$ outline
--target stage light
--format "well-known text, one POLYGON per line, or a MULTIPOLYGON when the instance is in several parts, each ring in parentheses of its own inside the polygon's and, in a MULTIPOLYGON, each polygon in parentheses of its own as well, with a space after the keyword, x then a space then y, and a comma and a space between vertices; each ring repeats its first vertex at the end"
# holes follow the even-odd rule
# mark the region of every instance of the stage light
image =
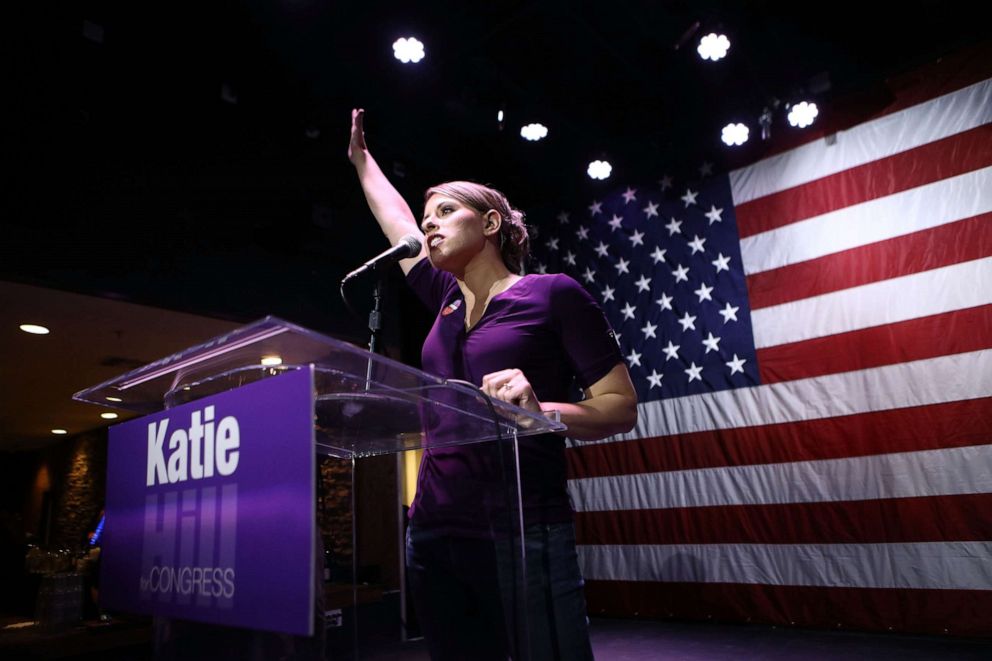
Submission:
POLYGON ((112 396, 106 396, 105 399, 110 402, 113 402, 118 403, 123 401, 121 398, 112 396))
POLYGON ((716 61, 721 59, 726 56, 730 46, 730 40, 724 35, 718 35, 713 32, 702 37, 697 48, 698 53, 702 59, 716 61))
POLYGON ((497 117, 497 121, 501 123, 503 122, 504 118, 504 112, 502 109, 498 111, 497 117))
POLYGON ((610 163, 606 161, 597 160, 592 162, 588 165, 587 172, 588 176, 594 179, 603 180, 607 179, 611 175, 612 167, 610 163))
POLYGON ((100 417, 104 419, 110 420, 118 418, 118 414, 117 413, 109 412, 105 412, 100 414, 100 417))
POLYGON ((30 324, 22 324, 18 327, 23 331, 30 334, 43 335, 49 334, 50 330, 46 327, 40 325, 30 324))
POLYGON ((748 140, 749 130, 746 125, 739 123, 733 123, 727 125, 723 128, 721 138, 723 142, 729 146, 738 146, 743 144, 748 140))
POLYGON ((520 131, 520 135, 527 140, 532 141, 537 141, 542 139, 548 135, 548 128, 538 123, 532 123, 522 127, 520 131))
POLYGON ((425 55, 424 44, 412 36, 408 38, 401 38, 394 42, 393 47, 395 58, 404 63, 417 63, 423 59, 425 55))
POLYGON ((68 433, 66 429, 57 428, 51 430, 51 433, 57 435, 65 435, 68 433))
POLYGON ((812 124, 818 115, 818 109, 815 103, 811 103, 803 101, 792 106, 789 111, 787 117, 790 125, 794 127, 803 128, 812 124))
POLYGON ((282 364, 282 358, 279 356, 273 355, 271 356, 266 356, 262 357, 261 362, 262 366, 274 366, 282 364))

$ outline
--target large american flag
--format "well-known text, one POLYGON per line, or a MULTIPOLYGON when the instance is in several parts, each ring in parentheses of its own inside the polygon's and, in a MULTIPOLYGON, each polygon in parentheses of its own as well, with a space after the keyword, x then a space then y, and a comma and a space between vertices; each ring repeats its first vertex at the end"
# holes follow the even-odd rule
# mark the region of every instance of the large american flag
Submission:
POLYGON ((570 444, 568 453, 581 559, 591 614, 762 622, 806 626, 982 635, 992 634, 992 111, 992 79, 961 81, 939 67, 916 79, 915 98, 903 88, 891 107, 860 124, 721 176, 704 165, 689 181, 660 175, 621 188, 548 221, 536 247, 537 270, 570 273, 601 302, 617 333, 641 401, 635 431, 594 444, 570 444))

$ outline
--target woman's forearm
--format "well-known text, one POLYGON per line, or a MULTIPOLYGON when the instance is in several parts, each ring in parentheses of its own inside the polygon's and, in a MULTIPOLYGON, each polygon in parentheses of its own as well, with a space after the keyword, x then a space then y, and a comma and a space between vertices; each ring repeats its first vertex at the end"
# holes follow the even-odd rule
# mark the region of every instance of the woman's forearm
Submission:
POLYGON ((636 398, 614 393, 607 393, 576 403, 542 402, 540 407, 545 411, 557 410, 560 414, 561 420, 569 428, 564 434, 570 438, 582 441, 594 441, 616 434, 623 433, 632 429, 637 419, 636 398))
POLYGON ((385 175, 369 152, 365 149, 361 157, 354 160, 357 175, 370 209, 390 243, 395 243, 406 234, 419 231, 418 224, 409 206, 385 175))

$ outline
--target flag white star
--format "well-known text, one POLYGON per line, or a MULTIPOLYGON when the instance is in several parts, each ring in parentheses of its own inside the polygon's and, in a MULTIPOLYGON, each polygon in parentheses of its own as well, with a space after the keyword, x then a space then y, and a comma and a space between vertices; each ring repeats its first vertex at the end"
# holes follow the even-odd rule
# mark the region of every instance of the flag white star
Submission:
POLYGON ((642 276, 637 280, 635 284, 637 287, 639 292, 650 291, 651 280, 642 274, 642 276))
POLYGON ((636 350, 632 349, 630 354, 626 357, 631 366, 641 366, 640 359, 642 354, 636 352, 636 350))
POLYGON ((718 273, 722 270, 729 270, 729 262, 731 257, 727 256, 723 256, 720 252, 717 259, 711 262, 716 268, 716 272, 718 273))
POLYGON ((636 189, 628 187, 623 196, 625 204, 629 204, 631 201, 636 200, 636 189))
POLYGON ((709 224, 711 225, 715 222, 722 222, 722 218, 721 216, 723 209, 721 208, 719 209, 714 206, 716 205, 711 205, 711 208, 709 212, 705 213, 705 215, 709 220, 709 224))
POLYGON ((542 274, 546 274, 547 272, 547 267, 544 263, 538 262, 538 264, 536 268, 536 272, 542 274))
POLYGON ((572 266, 576 266, 576 255, 570 250, 566 252, 563 260, 572 266))
POLYGON ((704 251, 704 244, 706 240, 705 238, 702 238, 697 235, 694 235, 693 241, 687 243, 692 250, 692 255, 696 254, 696 252, 700 252, 704 251))
POLYGON ((580 226, 577 231, 577 235, 580 240, 587 240, 588 238, 589 229, 585 226, 580 226))
POLYGON ((667 346, 661 350, 666 354, 666 362, 671 359, 676 359, 678 356, 678 350, 680 347, 680 345, 676 345, 670 340, 667 346))
POLYGON ((700 176, 705 177, 711 175, 712 173, 713 164, 709 162, 703 162, 699 168, 700 176))
POLYGON ((681 197, 681 198, 685 204, 685 207, 696 204, 696 197, 699 193, 688 188, 686 194, 681 197))
POLYGON ((700 288, 693 291, 699 298, 698 302, 702 302, 704 300, 712 300, 711 293, 714 287, 707 287, 705 283, 701 283, 700 288))
POLYGON ((718 311, 720 312, 718 313, 724 317, 724 325, 731 319, 737 322, 737 318, 736 314, 739 309, 739 306, 733 306, 728 302, 723 310, 718 311))
POLYGON ((569 212, 563 211, 558 214, 557 219, 559 220, 560 224, 564 225, 569 224, 569 212))
POLYGON ((594 283, 595 279, 595 273, 590 269, 592 268, 587 268, 583 274, 583 278, 586 282, 590 284, 594 283))
POLYGON ((662 374, 658 374, 654 368, 651 374, 647 377, 650 383, 649 388, 657 387, 661 388, 661 383, 663 376, 662 374))
POLYGON ((732 375, 738 372, 744 373, 743 366, 746 361, 745 359, 738 358, 736 352, 733 356, 733 360, 725 363, 731 370, 731 375, 732 375))
POLYGON ((643 245, 643 241, 644 233, 639 231, 635 230, 632 235, 628 237, 632 244, 632 247, 638 245, 643 245))
POLYGON ((679 265, 675 271, 672 271, 672 274, 675 278, 676 282, 683 281, 688 281, 687 275, 690 269, 681 265, 679 265))
POLYGON ((665 175, 658 181, 662 191, 664 191, 672 187, 673 183, 672 182, 672 177, 668 175, 665 175))
POLYGON ((648 321, 645 326, 641 329, 645 336, 645 339, 652 338, 656 338, 656 333, 657 325, 652 324, 648 321))
POLYGON ((648 202, 647 206, 643 210, 647 218, 655 217, 659 216, 657 211, 659 204, 652 202, 648 202))
POLYGON ((610 300, 614 300, 614 295, 615 289, 611 288, 612 287, 607 286, 602 292, 604 303, 610 300))
POLYGON ((703 339, 702 343, 706 346, 706 351, 705 349, 704 355, 709 353, 711 351, 720 351, 718 346, 721 339, 720 337, 715 337, 710 331, 707 338, 703 339))
POLYGON ((604 242, 600 241, 600 243, 593 249, 600 257, 608 257, 608 245, 604 242))
POLYGON ((667 250, 656 246, 654 251, 651 256, 655 264, 660 263, 664 261, 667 250))
POLYGON ((614 265, 618 272, 618 276, 622 273, 629 274, 629 261, 622 258, 621 257, 615 265, 614 265))
POLYGON ((559 238, 555 237, 548 240, 546 243, 548 250, 553 251, 557 251, 559 248, 558 243, 559 245, 559 238))
POLYGON ((602 203, 598 201, 593 201, 588 207, 591 216, 595 216, 600 213, 601 213, 601 209, 602 203))
POLYGON ((664 226, 668 229, 670 237, 677 233, 681 234, 681 227, 682 221, 679 221, 672 217, 670 222, 664 226))
POLYGON ((683 371, 689 376, 689 384, 694 380, 701 380, 701 376, 702 366, 697 367, 693 361, 689 368, 683 371))
POLYGON ((697 317, 695 316, 691 316, 687 311, 683 318, 679 319, 677 323, 682 324, 683 332, 691 328, 691 329, 695 330, 695 326, 694 323, 697 317))
POLYGON ((673 296, 670 296, 662 292, 661 298, 657 299, 656 303, 664 310, 673 310, 671 303, 673 299, 673 296))
POLYGON ((630 319, 634 319, 635 317, 636 306, 633 306, 628 302, 621 311, 621 313, 624 317, 625 320, 630 319))
POLYGON ((608 224, 611 228, 611 231, 615 231, 620 228, 623 219, 621 216, 614 214, 608 224))

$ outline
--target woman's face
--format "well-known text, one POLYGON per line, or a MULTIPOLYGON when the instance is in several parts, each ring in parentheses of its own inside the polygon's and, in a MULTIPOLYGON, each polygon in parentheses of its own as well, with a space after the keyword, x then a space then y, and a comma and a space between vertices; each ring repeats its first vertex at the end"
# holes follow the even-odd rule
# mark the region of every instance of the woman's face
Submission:
POLYGON ((451 197, 435 193, 426 202, 421 227, 425 235, 425 242, 431 262, 436 268, 452 272, 461 271, 468 262, 484 249, 487 237, 484 231, 486 222, 483 214, 451 197))

